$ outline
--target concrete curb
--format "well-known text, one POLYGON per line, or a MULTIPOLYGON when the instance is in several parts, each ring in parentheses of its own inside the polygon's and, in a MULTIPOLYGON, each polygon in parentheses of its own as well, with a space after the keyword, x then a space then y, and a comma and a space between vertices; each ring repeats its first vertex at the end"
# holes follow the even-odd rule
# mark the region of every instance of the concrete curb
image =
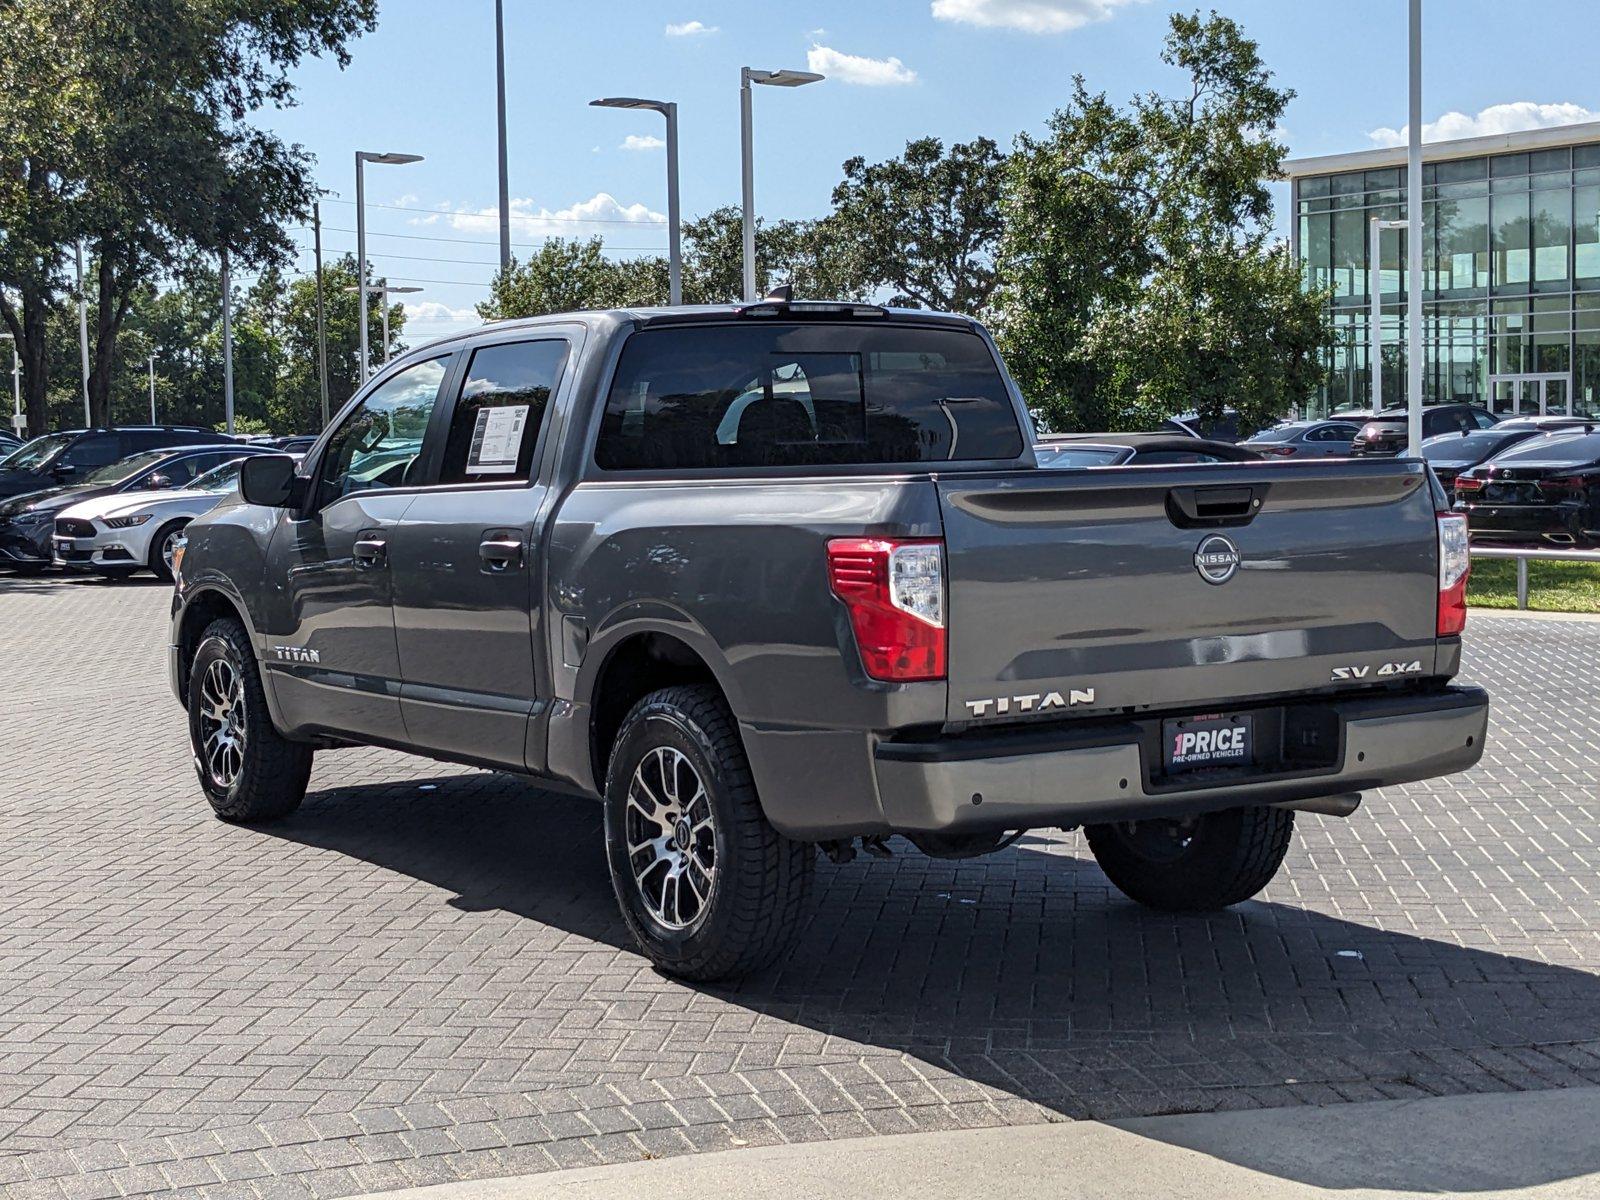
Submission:
POLYGON ((381 1194, 385 1200, 596 1200, 647 1195, 654 1200, 742 1200, 787 1195, 827 1200, 1011 1200, 1033 1196, 1167 1200, 1224 1196, 1239 1200, 1297 1200, 1449 1195, 1564 1200, 1600 1195, 1600 1087, 1543 1092, 1479 1095, 1345 1105, 929 1133, 739 1150, 507 1179, 452 1184, 381 1194))

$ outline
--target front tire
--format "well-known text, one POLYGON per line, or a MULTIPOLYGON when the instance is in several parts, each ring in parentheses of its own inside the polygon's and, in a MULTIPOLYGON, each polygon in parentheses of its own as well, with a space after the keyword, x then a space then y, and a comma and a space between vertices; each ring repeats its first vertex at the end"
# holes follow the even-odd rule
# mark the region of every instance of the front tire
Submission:
POLYGON ((664 972, 690 980, 709 981, 747 974, 774 961, 792 942, 814 873, 814 849, 780 835, 764 817, 735 721, 717 690, 704 686, 677 686, 653 692, 638 702, 623 721, 610 758, 605 789, 605 833, 610 874, 624 920, 648 958, 664 972))
POLYGON ((298 807, 307 790, 313 757, 312 747, 283 738, 272 725, 249 635, 238 620, 219 617, 204 630, 192 664, 187 691, 190 739, 199 782, 217 816, 229 822, 258 823, 285 817, 298 807))
POLYGON ((173 521, 162 527, 151 540, 147 561, 148 569, 160 580, 170 582, 174 576, 172 564, 173 543, 182 533, 188 521, 173 521))
POLYGON ((1250 898, 1263 889, 1279 870, 1292 840, 1294 813, 1290 810, 1254 805, 1188 818, 1090 825, 1083 830, 1092 853, 1109 880, 1131 900, 1163 911, 1208 911, 1224 908, 1250 898))

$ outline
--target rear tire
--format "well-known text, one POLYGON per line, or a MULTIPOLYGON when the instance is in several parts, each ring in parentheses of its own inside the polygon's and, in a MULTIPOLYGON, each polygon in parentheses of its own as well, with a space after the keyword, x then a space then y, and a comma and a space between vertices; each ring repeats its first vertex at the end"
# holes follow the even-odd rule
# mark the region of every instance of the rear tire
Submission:
POLYGON ((159 579, 170 582, 174 578, 170 560, 170 541, 182 533, 188 522, 186 520, 170 522, 157 531, 150 543, 147 560, 148 569, 159 579))
POLYGON ((312 747, 283 738, 272 725, 250 638, 239 620, 221 617, 208 625, 201 637, 190 672, 187 693, 191 744, 199 782, 217 816, 227 821, 247 824, 275 820, 295 811, 306 793, 313 759, 312 747))
POLYGON ((709 981, 747 974, 772 962, 790 945, 813 879, 814 847, 781 836, 764 817, 735 721, 718 691, 708 686, 677 686, 653 692, 638 702, 621 724, 608 767, 604 803, 608 866, 624 920, 648 958, 662 971, 688 980, 709 981))
POLYGON ((1294 813, 1290 810, 1256 806, 1230 809, 1193 818, 1090 825, 1083 830, 1090 848, 1109 880, 1130 899, 1163 911, 1211 911, 1244 901, 1261 891, 1279 870, 1292 840, 1294 813))

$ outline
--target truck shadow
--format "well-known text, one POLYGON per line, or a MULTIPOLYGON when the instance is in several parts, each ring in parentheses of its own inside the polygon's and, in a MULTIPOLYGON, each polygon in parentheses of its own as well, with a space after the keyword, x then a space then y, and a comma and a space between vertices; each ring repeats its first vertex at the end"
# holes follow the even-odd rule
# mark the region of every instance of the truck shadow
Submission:
MULTIPOLYGON (((774 969, 727 986, 674 985, 699 994, 679 1047, 667 1033, 662 1058, 723 1060, 707 1070, 753 1070, 905 1055, 920 1062, 935 1088, 952 1077, 1024 1099, 1065 1117, 1111 1119, 1191 1112, 1558 1088, 1600 1083, 1600 978, 1589 971, 1377 928, 1288 904, 1254 900, 1221 915, 1175 916, 1142 911, 1114 893, 1078 839, 1029 835, 1003 854, 961 862, 929 860, 898 841, 895 859, 819 866, 816 894, 794 954, 774 969), (709 1046, 706 1017, 743 1009, 735 1027, 760 1034, 709 1046)), ((545 928, 634 954, 604 869, 599 808, 589 801, 555 796, 508 777, 478 774, 321 790, 292 818, 262 831, 357 858, 445 889, 462 912, 504 910, 539 925, 529 942, 551 946, 545 928)), ((1530 1184, 1600 1170, 1600 1139, 1565 1155, 1507 1157, 1501 1171, 1435 1164, 1407 1154, 1299 1155, 1272 1147, 1226 1150, 1260 1169, 1318 1185, 1460 1192, 1530 1184)), ((529 964, 530 1005, 567 977, 571 955, 551 961, 549 980, 529 964)))

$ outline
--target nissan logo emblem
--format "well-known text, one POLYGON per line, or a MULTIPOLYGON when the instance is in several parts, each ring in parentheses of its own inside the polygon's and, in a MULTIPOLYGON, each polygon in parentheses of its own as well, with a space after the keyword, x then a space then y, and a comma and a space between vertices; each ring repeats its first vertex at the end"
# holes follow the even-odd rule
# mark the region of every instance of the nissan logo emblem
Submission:
POLYGON ((1212 535, 1201 541, 1194 554, 1194 565, 1201 578, 1210 584, 1221 585, 1230 580, 1240 567, 1242 557, 1237 547, 1226 536, 1212 535))

